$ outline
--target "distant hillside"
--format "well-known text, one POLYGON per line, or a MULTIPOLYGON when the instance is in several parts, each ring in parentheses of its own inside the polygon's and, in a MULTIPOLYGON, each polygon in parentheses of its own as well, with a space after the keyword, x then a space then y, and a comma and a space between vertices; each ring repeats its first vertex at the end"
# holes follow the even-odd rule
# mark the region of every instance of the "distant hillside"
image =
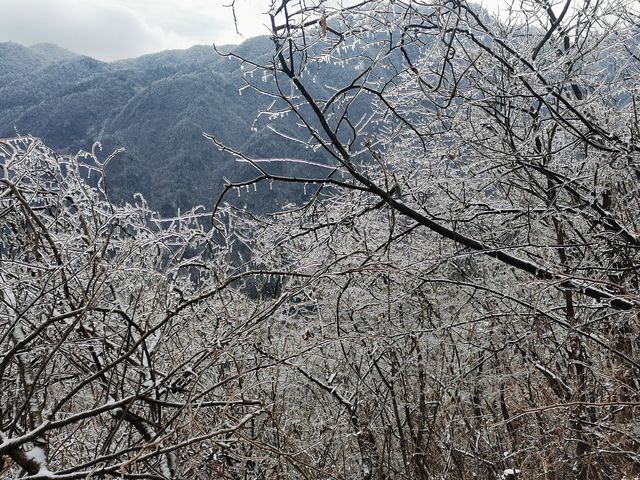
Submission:
MULTIPOLYGON (((51 147, 67 153, 90 148, 95 141, 103 142, 105 157, 113 148, 124 147, 127 151, 110 164, 109 182, 112 198, 126 201, 136 192, 141 192, 153 207, 169 213, 177 208, 185 208, 198 204, 211 205, 220 193, 223 177, 235 179, 246 177, 250 169, 231 161, 202 136, 202 132, 212 133, 233 147, 262 156, 300 156, 299 148, 284 141, 262 127, 253 132, 251 127, 258 111, 266 106, 267 99, 246 89, 239 96, 239 89, 244 85, 239 63, 217 55, 211 46, 195 46, 186 50, 167 51, 137 58, 109 63, 74 54, 54 45, 40 44, 28 48, 15 43, 0 43, 0 138, 19 134, 31 134, 41 138, 51 147)), ((257 60, 268 60, 272 46, 267 38, 254 38, 233 49, 241 55, 257 60)), ((275 190, 263 193, 269 196, 284 194, 275 190)))

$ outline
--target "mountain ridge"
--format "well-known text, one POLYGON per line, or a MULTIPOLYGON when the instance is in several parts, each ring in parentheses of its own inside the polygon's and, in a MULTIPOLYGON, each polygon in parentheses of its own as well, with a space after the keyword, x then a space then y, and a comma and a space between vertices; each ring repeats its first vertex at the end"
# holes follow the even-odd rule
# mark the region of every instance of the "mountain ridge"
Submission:
MULTIPOLYGON (((108 173, 114 199, 127 202, 136 192, 142 193, 153 207, 169 212, 200 204, 212 204, 222 190, 222 177, 248 176, 250 167, 229 162, 229 156, 217 150, 202 135, 203 131, 211 133, 239 150, 251 146, 251 125, 258 111, 266 106, 266 99, 252 91, 239 96, 239 90, 243 85, 239 63, 216 54, 212 46, 197 45, 181 50, 170 50, 129 59, 105 62, 74 53, 52 44, 40 44, 28 47, 12 42, 0 43, 0 137, 29 134, 42 138, 45 143, 58 151, 71 154, 81 150, 90 150, 94 142, 99 141, 104 145, 105 155, 119 147, 125 147, 125 153, 111 163, 108 173)), ((223 46, 223 51, 237 49, 253 59, 269 55, 271 45, 266 37, 257 37, 237 46, 223 46)), ((282 140, 263 132, 275 146, 282 140)))

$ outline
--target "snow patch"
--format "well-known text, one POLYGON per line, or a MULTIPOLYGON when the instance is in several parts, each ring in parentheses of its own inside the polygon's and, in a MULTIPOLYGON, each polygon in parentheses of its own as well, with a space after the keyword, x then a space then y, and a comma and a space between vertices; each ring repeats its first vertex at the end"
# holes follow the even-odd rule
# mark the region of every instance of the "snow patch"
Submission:
POLYGON ((41 447, 36 446, 24 453, 27 459, 37 465, 39 469, 37 475, 41 477, 47 477, 54 478, 55 476, 48 468, 47 462, 46 455, 44 451, 41 447))

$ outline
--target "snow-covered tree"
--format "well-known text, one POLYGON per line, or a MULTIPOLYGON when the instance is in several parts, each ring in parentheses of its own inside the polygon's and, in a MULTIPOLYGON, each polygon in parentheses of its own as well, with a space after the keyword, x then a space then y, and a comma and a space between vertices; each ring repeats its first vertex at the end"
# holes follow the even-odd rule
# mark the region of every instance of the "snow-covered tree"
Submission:
POLYGON ((241 455, 235 457, 235 435, 265 413, 264 405, 253 396, 254 385, 249 374, 263 368, 243 353, 252 329, 269 311, 271 304, 256 305, 241 290, 244 273, 227 260, 229 247, 224 227, 204 229, 201 209, 173 219, 162 219, 148 209, 142 197, 125 206, 113 206, 105 193, 103 171, 108 160, 99 162, 96 152, 67 156, 56 155, 35 138, 25 137, 0 141, 0 212, 2 235, 0 239, 0 465, 1 477, 42 478, 134 477, 139 478, 208 478, 246 465, 241 455))
POLYGON ((535 478, 616 478, 639 474, 637 416, 640 365, 638 359, 638 190, 640 151, 637 104, 640 58, 637 3, 631 2, 516 2, 507 19, 496 19, 463 0, 437 3, 368 0, 351 4, 282 0, 273 2, 270 14, 275 51, 272 64, 245 64, 248 85, 274 98, 271 110, 258 117, 274 120, 283 115, 293 116, 300 124, 299 145, 325 152, 324 176, 311 164, 308 177, 283 177, 270 172, 269 163, 226 149, 257 168, 256 184, 278 181, 302 183, 318 192, 305 204, 264 222, 253 238, 255 261, 269 262, 269 269, 298 273, 302 295, 282 315, 284 333, 302 321, 308 328, 293 341, 281 332, 279 345, 260 347, 263 355, 281 361, 283 394, 295 381, 316 401, 303 413, 317 429, 288 442, 290 450, 310 452, 300 441, 317 449, 314 466, 323 458, 332 475, 350 478, 357 469, 365 478, 494 478, 519 475, 535 478))

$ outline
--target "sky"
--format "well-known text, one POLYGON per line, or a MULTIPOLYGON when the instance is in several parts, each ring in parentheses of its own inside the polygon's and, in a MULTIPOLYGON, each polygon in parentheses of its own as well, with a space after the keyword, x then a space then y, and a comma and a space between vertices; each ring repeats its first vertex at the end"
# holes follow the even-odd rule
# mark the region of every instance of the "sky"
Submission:
MULTIPOLYGON (((77 53, 86 55, 105 61, 136 57, 144 54, 170 49, 182 49, 197 44, 237 44, 250 37, 268 33, 265 25, 269 19, 264 15, 268 8, 269 0, 234 0, 238 16, 240 36, 235 31, 231 9, 226 6, 233 0, 0 0, 0 42, 11 41, 29 46, 38 43, 53 43, 77 53)), ((491 6, 502 0, 483 0, 484 5, 491 6)))
POLYGON ((235 33, 231 9, 222 5, 229 5, 231 0, 0 0, 0 42, 9 41, 17 42, 28 46, 37 43, 54 43, 75 52, 106 61, 134 57, 144 54, 168 49, 187 48, 195 44, 237 44, 248 38, 267 32, 264 25, 267 19, 263 14, 267 10, 268 0, 236 0, 241 37, 235 33))

